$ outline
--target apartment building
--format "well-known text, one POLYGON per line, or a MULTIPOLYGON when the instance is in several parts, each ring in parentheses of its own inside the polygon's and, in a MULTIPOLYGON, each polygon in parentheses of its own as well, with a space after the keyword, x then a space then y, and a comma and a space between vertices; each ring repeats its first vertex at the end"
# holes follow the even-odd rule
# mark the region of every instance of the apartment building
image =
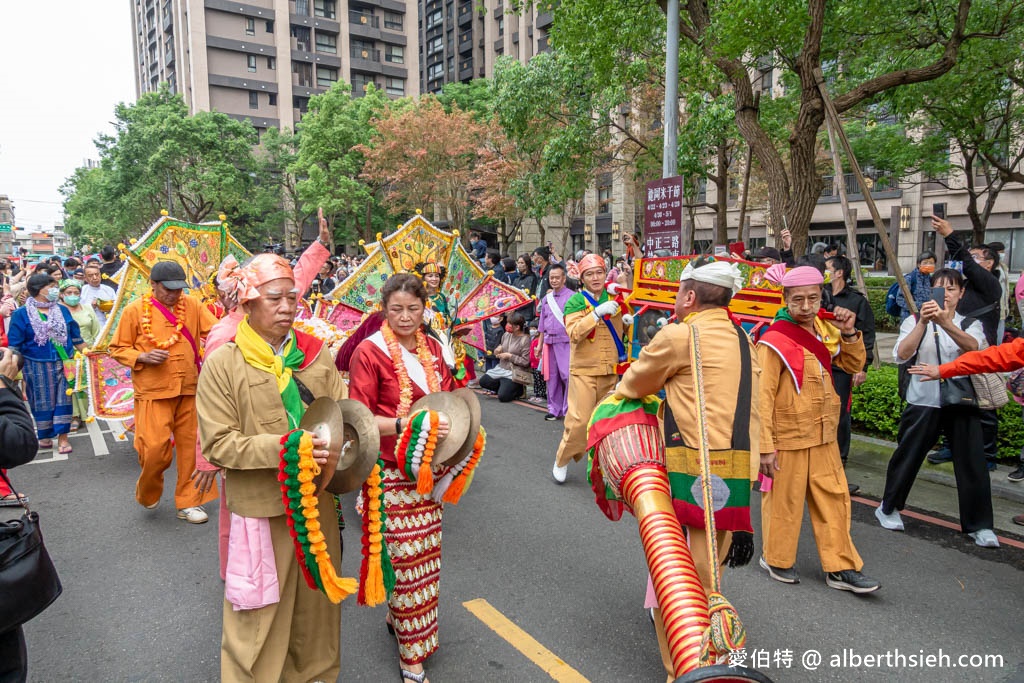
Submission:
POLYGON ((306 110, 311 96, 327 91, 339 79, 352 84, 355 97, 363 94, 367 83, 373 82, 393 97, 419 94, 419 68, 416 15, 407 16, 406 3, 399 0, 248 0, 244 3, 218 0, 132 0, 136 84, 137 94, 154 91, 165 81, 173 92, 182 94, 191 112, 217 110, 239 120, 249 120, 260 131, 273 127, 293 128, 306 110))
POLYGON ((14 204, 11 203, 11 198, 4 194, 0 194, 0 258, 12 256, 17 252, 17 245, 14 238, 14 204))
POLYGON ((525 63, 537 53, 548 50, 548 29, 552 22, 550 12, 539 12, 535 7, 527 8, 518 14, 505 11, 503 0, 417 0, 419 16, 418 25, 418 47, 420 58, 420 92, 439 93, 445 84, 453 82, 468 82, 474 79, 493 76, 496 60, 503 55, 509 55, 525 63))

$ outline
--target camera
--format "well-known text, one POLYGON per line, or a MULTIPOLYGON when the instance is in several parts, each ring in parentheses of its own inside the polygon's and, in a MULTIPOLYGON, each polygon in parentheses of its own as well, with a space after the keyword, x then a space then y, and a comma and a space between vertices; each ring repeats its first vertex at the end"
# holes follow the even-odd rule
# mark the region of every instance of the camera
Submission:
POLYGON ((19 372, 23 370, 24 364, 24 357, 14 349, 7 347, 0 347, 0 357, 5 357, 9 354, 11 355, 16 363, 17 368, 19 372))

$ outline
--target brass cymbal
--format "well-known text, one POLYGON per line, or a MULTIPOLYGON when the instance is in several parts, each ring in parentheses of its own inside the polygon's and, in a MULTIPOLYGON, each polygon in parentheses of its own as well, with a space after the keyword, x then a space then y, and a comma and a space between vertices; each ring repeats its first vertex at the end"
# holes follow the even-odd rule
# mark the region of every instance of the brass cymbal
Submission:
POLYGON ((299 428, 312 433, 327 442, 328 460, 326 464, 322 466, 320 475, 314 480, 318 487, 317 494, 322 493, 328 482, 332 480, 340 457, 344 440, 343 430, 344 424, 342 411, 335 401, 326 397, 321 397, 313 401, 306 410, 299 424, 299 428))
POLYGON ((459 450, 446 465, 452 465, 462 460, 471 453, 476 442, 481 424, 481 408, 477 394, 473 390, 466 388, 460 388, 450 393, 461 398, 468 405, 470 416, 470 424, 465 442, 459 450))
POLYGON ((334 494, 339 495, 359 489, 370 474, 377 460, 380 449, 380 436, 374 416, 366 406, 354 399, 344 399, 336 402, 342 413, 344 422, 342 452, 331 480, 327 483, 326 490, 334 494))
POLYGON ((432 410, 446 415, 449 420, 450 429, 447 437, 438 441, 433 458, 435 463, 443 464, 449 463, 462 447, 466 439, 470 426, 470 408, 464 399, 449 392, 442 391, 428 394, 411 405, 410 415, 420 410, 432 410))

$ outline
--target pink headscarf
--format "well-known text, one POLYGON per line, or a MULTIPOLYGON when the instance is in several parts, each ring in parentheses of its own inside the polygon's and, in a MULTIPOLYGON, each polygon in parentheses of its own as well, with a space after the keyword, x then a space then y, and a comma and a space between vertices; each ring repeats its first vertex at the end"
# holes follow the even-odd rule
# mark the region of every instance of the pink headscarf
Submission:
POLYGON ((275 254, 264 253, 256 256, 243 267, 239 265, 235 257, 229 256, 223 261, 218 271, 218 289, 229 299, 235 299, 239 305, 260 297, 258 287, 271 281, 284 278, 295 280, 294 272, 287 260, 275 254))
POLYGON ((578 262, 578 268, 580 275, 591 269, 600 268, 607 272, 608 269, 605 260, 600 256, 596 254, 587 254, 578 262))
POLYGON ((785 264, 779 263, 768 267, 765 272, 765 279, 777 285, 788 287, 811 285, 824 285, 824 277, 816 268, 809 266, 799 266, 787 271, 785 264))

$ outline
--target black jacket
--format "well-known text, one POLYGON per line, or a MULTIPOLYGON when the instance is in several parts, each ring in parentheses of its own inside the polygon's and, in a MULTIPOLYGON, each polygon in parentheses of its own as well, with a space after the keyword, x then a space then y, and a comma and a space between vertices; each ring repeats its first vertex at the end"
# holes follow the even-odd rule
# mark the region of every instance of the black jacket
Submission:
POLYGON ((964 293, 956 310, 963 316, 977 319, 982 323, 984 332, 989 345, 997 345, 996 335, 999 322, 1000 310, 999 302, 1002 294, 998 276, 975 263, 968 249, 955 235, 951 234, 945 240, 949 259, 963 262, 963 273, 966 280, 964 293))
POLYGON ((866 351, 866 359, 864 370, 866 371, 873 361, 873 355, 875 343, 875 322, 872 309, 866 297, 848 284, 839 294, 832 294, 833 307, 841 307, 852 311, 856 316, 855 328, 863 333, 863 339, 866 351))
POLYGON ((30 462, 37 454, 38 444, 32 418, 21 396, 16 393, 8 381, 0 379, 0 468, 12 468, 30 462))

